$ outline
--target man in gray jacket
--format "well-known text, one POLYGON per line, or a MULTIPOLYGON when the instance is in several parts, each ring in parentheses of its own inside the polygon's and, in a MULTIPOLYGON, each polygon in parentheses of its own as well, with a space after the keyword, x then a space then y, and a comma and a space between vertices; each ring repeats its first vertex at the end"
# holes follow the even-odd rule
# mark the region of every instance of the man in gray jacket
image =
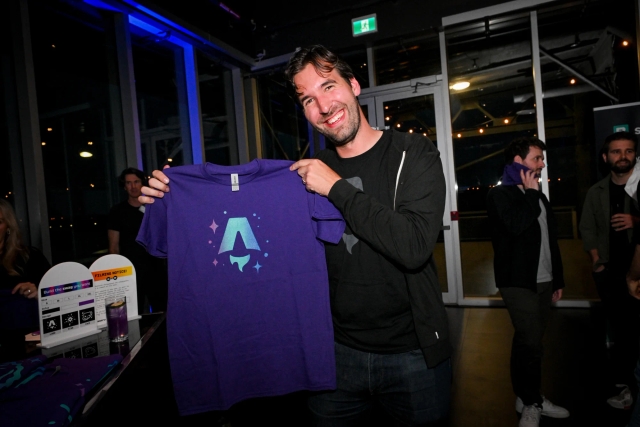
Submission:
POLYGON ((606 401, 613 407, 623 409, 630 407, 632 403, 632 394, 628 386, 635 383, 632 377, 633 367, 638 355, 637 345, 640 331, 639 306, 638 302, 627 294, 625 275, 628 270, 633 252, 633 235, 634 225, 640 222, 640 216, 635 201, 625 192, 625 187, 633 171, 636 162, 637 138, 634 134, 627 132, 617 132, 607 137, 601 151, 602 158, 610 173, 590 188, 586 196, 579 226, 585 251, 589 254, 593 268, 592 273, 597 290, 604 307, 605 315, 608 325, 608 337, 611 344, 611 364, 608 369, 612 388, 610 392, 612 396, 606 401), (615 393, 615 384, 619 389, 615 393))

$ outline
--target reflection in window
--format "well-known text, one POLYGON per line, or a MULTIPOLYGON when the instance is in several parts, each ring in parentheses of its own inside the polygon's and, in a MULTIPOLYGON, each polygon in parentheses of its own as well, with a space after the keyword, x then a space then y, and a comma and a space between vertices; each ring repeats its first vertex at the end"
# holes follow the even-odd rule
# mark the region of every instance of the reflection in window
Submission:
POLYGON ((258 84, 261 134, 263 143, 263 158, 274 159, 296 160, 312 156, 315 147, 310 147, 309 126, 298 102, 288 93, 282 69, 278 69, 256 76, 258 84))
POLYGON ((619 84, 620 74, 624 75, 627 70, 619 70, 626 52, 622 45, 622 40, 617 34, 634 32, 634 8, 632 2, 621 2, 620 9, 611 7, 609 2, 596 1, 583 5, 538 12, 539 38, 546 141, 548 149, 547 158, 549 194, 559 227, 560 246, 563 258, 567 287, 564 292, 563 299, 598 299, 591 275, 591 266, 578 233, 578 226, 586 192, 600 177, 598 173, 598 154, 595 149, 604 141, 594 141, 594 108, 611 105, 613 100, 584 79, 576 76, 575 71, 613 96, 620 97, 632 87, 622 88, 619 84), (628 13, 623 12, 625 6, 628 13))
POLYGON ((143 160, 143 170, 148 173, 155 169, 160 169, 165 165, 180 165, 192 163, 191 146, 186 99, 186 85, 184 77, 184 61, 182 48, 167 41, 168 34, 152 34, 134 25, 130 25, 139 123, 143 160))
POLYGON ((113 64, 114 48, 107 27, 107 21, 98 11, 88 7, 76 8, 59 1, 32 1, 30 4, 33 52, 45 178, 53 263, 73 260, 87 265, 107 251, 106 216, 117 192, 116 177, 119 171, 114 170, 113 154, 124 150, 122 135, 114 135, 114 117, 121 117, 121 112, 112 111, 112 106, 120 104, 120 99, 113 99, 118 93, 117 67, 113 64))
POLYGON ((205 152, 205 161, 221 165, 231 165, 230 147, 237 147, 233 121, 233 117, 229 115, 233 110, 227 91, 231 84, 230 72, 216 61, 198 51, 197 58, 199 90, 205 152))
POLYGON ((376 77, 377 86, 409 80, 409 79, 441 74, 441 66, 438 34, 432 34, 426 35, 422 34, 413 38, 405 38, 375 46, 374 50, 376 77))
POLYGON ((486 197, 489 190, 499 183, 505 162, 503 150, 510 141, 519 136, 536 136, 535 99, 527 94, 533 94, 531 50, 531 34, 528 14, 518 14, 468 23, 447 29, 446 36, 454 155, 457 189, 463 282, 465 296, 498 296, 493 277, 492 253, 486 209, 486 197))
MULTIPOLYGON (((18 125, 17 112, 18 111, 15 86, 14 65, 12 58, 11 43, 5 42, 0 45, 0 93, 3 98, 4 102, 0 103, 0 197, 14 205, 13 182, 13 175, 11 167, 11 150, 19 150, 20 144, 20 130, 18 125)), ((9 13, 3 13, 0 17, 0 36, 4 41, 11 40, 9 16, 9 13)))

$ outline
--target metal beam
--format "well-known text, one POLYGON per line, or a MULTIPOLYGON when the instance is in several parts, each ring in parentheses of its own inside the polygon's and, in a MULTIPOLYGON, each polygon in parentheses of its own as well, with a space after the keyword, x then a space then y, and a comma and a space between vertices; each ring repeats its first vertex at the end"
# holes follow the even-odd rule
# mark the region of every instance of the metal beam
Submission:
POLYGON ((612 95, 607 91, 603 88, 575 69, 541 47, 539 47, 539 51, 552 61, 556 63, 570 72, 577 77, 582 80, 586 83, 592 86, 599 91, 616 102, 619 102, 618 98, 612 95))

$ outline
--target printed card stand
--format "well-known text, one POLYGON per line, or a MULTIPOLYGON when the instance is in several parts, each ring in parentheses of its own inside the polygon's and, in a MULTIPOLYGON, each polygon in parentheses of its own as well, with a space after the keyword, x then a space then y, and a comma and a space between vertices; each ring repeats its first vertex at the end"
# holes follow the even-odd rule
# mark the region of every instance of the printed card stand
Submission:
POLYGON ((96 291, 93 278, 89 270, 81 264, 73 262, 65 262, 56 265, 49 269, 40 282, 38 296, 38 301, 41 342, 37 345, 46 348, 50 348, 57 345, 99 333, 96 317, 96 291))
MULTIPOLYGON (((111 348, 111 343, 106 330, 102 330, 97 334, 77 339, 48 348, 42 348, 42 354, 51 359, 56 358, 90 358, 102 356, 107 356, 114 353, 111 348)), ((129 332, 128 345, 132 346, 140 340, 141 335, 139 322, 135 321, 129 321, 129 332)))
POLYGON ((138 311, 136 271, 130 260, 123 256, 114 254, 110 254, 101 257, 94 262, 89 269, 92 275, 96 292, 96 316, 98 327, 102 329, 107 327, 104 301, 107 296, 115 296, 126 295, 127 317, 129 321, 140 318, 138 311))

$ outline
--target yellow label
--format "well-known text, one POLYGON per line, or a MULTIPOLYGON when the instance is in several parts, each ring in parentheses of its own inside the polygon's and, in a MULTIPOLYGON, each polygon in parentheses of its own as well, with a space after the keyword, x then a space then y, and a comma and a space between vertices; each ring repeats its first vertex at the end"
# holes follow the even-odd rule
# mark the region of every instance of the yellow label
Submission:
POLYGON ((97 271, 92 273, 94 281, 107 280, 111 280, 120 277, 128 276, 132 275, 133 269, 131 265, 126 267, 121 267, 107 270, 97 271))

